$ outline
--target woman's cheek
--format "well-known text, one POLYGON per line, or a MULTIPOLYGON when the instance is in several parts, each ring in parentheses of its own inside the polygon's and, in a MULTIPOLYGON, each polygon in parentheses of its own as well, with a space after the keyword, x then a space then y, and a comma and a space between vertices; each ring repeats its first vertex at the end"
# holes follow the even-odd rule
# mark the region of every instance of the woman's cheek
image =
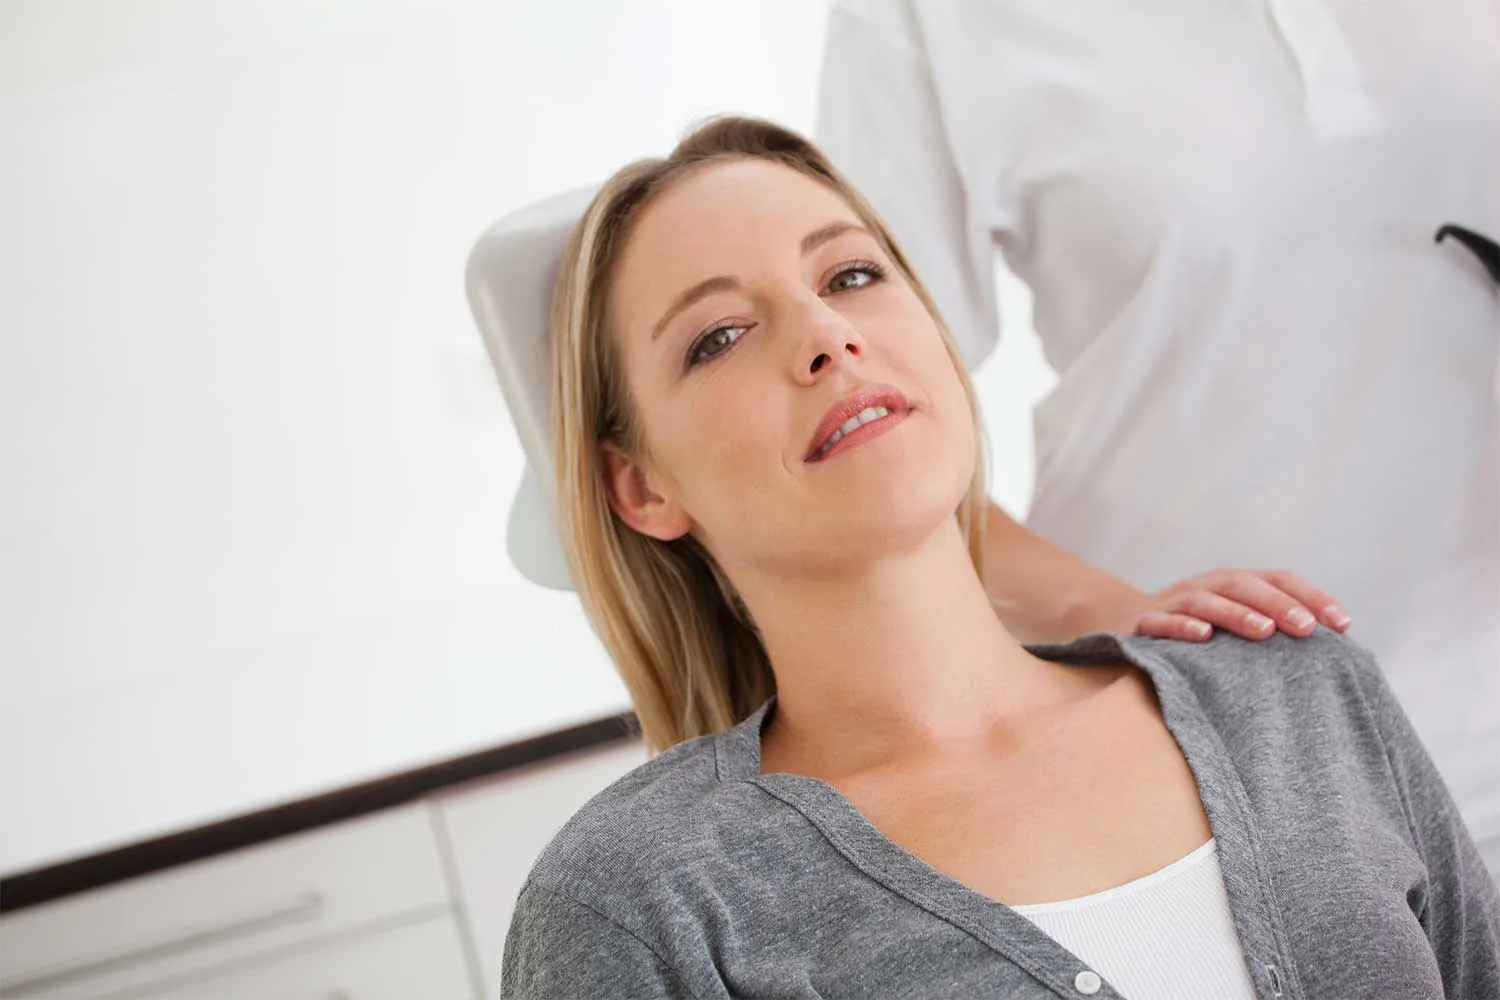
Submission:
POLYGON ((736 407, 728 406, 698 424, 699 453, 704 467, 712 471, 717 481, 739 487, 748 480, 753 480, 757 469, 763 467, 768 445, 763 425, 757 420, 755 414, 736 407))

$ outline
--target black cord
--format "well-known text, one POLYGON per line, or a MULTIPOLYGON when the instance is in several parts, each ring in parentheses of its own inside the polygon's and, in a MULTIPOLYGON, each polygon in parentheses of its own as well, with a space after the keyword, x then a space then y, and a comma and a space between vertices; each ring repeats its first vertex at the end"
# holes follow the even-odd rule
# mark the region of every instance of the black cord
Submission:
POLYGON ((1500 285, 1500 246, 1495 241, 1465 228, 1452 224, 1445 224, 1438 229, 1435 235, 1435 241, 1441 243, 1446 237, 1451 236, 1466 246, 1479 259, 1496 283, 1500 285))

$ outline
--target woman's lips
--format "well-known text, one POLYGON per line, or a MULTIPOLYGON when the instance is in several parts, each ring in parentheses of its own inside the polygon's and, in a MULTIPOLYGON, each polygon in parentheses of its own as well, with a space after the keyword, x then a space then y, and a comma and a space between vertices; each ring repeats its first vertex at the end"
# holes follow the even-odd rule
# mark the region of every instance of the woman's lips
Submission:
POLYGON ((811 439, 804 460, 809 462, 821 460, 845 447, 845 441, 855 438, 865 440, 875 435, 863 433, 866 427, 888 429, 899 421, 890 422, 892 417, 904 417, 912 408, 905 395, 893 386, 882 384, 872 384, 833 404, 824 415, 811 439), (871 411, 884 411, 884 415, 865 421, 871 411), (837 437, 830 448, 828 442, 837 437))
POLYGON ((855 429, 846 433, 825 450, 822 449, 806 460, 811 463, 825 461, 851 448, 856 447, 892 429, 909 415, 910 409, 902 411, 890 411, 884 416, 878 417, 862 424, 855 429))

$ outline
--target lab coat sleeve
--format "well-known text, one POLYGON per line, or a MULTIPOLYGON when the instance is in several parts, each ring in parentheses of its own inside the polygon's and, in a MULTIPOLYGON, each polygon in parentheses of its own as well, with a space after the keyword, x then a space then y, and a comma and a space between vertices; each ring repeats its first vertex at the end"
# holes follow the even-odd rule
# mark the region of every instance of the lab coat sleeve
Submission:
POLYGON ((914 11, 907 0, 870 0, 838 3, 830 10, 818 104, 815 139, 834 164, 876 208, 934 299, 971 371, 989 354, 998 341, 999 324, 994 283, 994 244, 956 163, 914 11))
POLYGON ((503 950, 500 989, 501 1000, 627 1000, 631 998, 670 998, 691 996, 689 990, 660 956, 639 937, 586 904, 529 882, 519 896, 503 950))

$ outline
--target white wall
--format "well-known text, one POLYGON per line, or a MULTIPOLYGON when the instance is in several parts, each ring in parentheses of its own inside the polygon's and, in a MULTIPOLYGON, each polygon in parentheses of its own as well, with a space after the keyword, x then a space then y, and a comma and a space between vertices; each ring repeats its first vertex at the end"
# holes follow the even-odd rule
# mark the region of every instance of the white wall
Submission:
MULTIPOLYGON (((443 0, 9 0, 0 10, 0 726, 0 874, 213 819, 627 708, 627 698, 572 598, 524 583, 503 555, 505 513, 521 471, 521 455, 463 296, 463 263, 474 238, 497 216, 560 190, 600 179, 629 158, 663 152, 692 117, 716 111, 755 112, 810 131, 825 6, 812 0, 443 0)), ((1006 347, 980 375, 996 457, 996 496, 1023 509, 1030 490, 1028 406, 1049 381, 1026 331, 1025 298, 1010 291, 1006 347)))

